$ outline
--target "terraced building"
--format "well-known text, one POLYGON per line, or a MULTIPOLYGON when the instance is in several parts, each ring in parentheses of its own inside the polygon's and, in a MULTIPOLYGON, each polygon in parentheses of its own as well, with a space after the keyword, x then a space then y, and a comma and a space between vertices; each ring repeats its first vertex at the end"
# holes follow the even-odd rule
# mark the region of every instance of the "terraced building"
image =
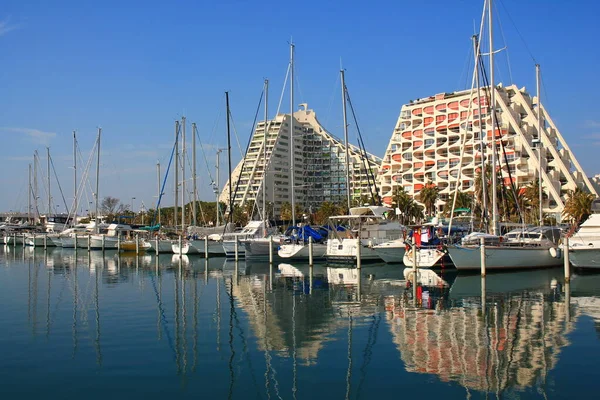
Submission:
MULTIPOLYGON (((307 104, 302 104, 301 109, 293 113, 294 141, 294 192, 296 204, 300 204, 304 209, 316 211, 325 201, 341 204, 346 204, 346 190, 345 147, 343 142, 331 134, 320 124, 314 111, 309 109, 307 104)), ((275 216, 279 216, 282 203, 292 203, 290 142, 291 138, 291 114, 279 114, 272 120, 258 122, 245 157, 239 163, 232 174, 232 186, 235 193, 234 204, 243 207, 250 202, 260 203, 262 199, 262 190, 265 190, 267 202, 272 203, 275 216), (267 129, 266 158, 263 151, 265 130, 267 129)), ((364 155, 358 147, 351 144, 349 149, 350 167, 350 185, 351 197, 356 200, 375 191, 375 180, 382 160, 370 154, 364 155)), ((221 202, 228 203, 229 189, 227 184, 219 197, 221 202)))
MULTIPOLYGON (((383 160, 378 179, 380 190, 384 203, 391 204, 395 188, 400 187, 418 200, 418 194, 428 182, 434 183, 441 190, 436 210, 443 211, 447 201, 456 189, 473 193, 477 174, 482 166, 480 133, 484 132, 486 160, 491 161, 492 134, 489 101, 490 88, 483 88, 480 97, 471 90, 440 94, 411 101, 403 106, 383 160)), ((566 191, 585 186, 591 193, 597 194, 596 190, 585 174, 560 132, 543 106, 539 107, 538 99, 529 95, 526 90, 513 85, 504 88, 501 84, 496 87, 496 110, 499 129, 495 129, 495 133, 502 178, 506 185, 513 181, 518 188, 537 179, 541 164, 544 197, 543 208, 545 213, 559 213, 563 211, 566 191), (540 108, 542 117, 541 132, 538 132, 537 113, 540 108), (539 137, 542 146, 535 146, 539 137)))

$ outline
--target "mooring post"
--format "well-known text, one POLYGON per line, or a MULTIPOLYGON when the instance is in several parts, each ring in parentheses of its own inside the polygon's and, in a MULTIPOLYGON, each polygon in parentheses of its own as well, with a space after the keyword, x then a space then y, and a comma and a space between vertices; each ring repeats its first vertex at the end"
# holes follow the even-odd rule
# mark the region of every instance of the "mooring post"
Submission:
POLYGON ((205 259, 208 259, 209 257, 209 249, 208 236, 207 234, 204 238, 204 245, 205 255, 205 259))
POLYGON ((269 236, 269 263, 273 263, 273 235, 269 236))
POLYGON ((312 236, 309 236, 309 240, 308 244, 309 250, 309 266, 312 267, 313 265, 314 260, 313 251, 313 240, 312 236))
POLYGON ((481 236, 480 241, 480 253, 481 273, 481 277, 485 277, 486 275, 486 263, 485 242, 485 238, 481 236))
POLYGON ((570 275, 569 244, 569 238, 565 236, 564 240, 564 244, 563 248, 564 254, 564 271, 565 283, 569 283, 570 281, 570 275))
POLYGON ((359 271, 361 268, 361 251, 362 249, 361 240, 359 236, 356 240, 356 266, 359 271))

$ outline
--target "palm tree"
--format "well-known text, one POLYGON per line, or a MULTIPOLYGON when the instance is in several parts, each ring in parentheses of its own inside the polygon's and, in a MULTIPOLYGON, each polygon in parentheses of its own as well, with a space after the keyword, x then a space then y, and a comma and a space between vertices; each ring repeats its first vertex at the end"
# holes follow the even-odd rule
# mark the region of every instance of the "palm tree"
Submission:
POLYGON ((563 215, 574 224, 578 225, 585 221, 592 213, 591 208, 595 197, 593 194, 585 192, 581 188, 577 188, 573 191, 569 191, 567 195, 567 200, 563 211, 563 215))
POLYGON ((419 194, 419 200, 425 205, 426 211, 429 216, 432 216, 433 212, 435 209, 435 204, 439 196, 439 189, 433 182, 427 182, 419 194))
POLYGON ((401 224, 408 224, 412 222, 416 222, 420 221, 423 217, 423 210, 421 206, 416 203, 412 197, 405 192, 403 187, 397 187, 392 197, 393 197, 392 202, 400 212, 398 216, 399 220, 401 224))

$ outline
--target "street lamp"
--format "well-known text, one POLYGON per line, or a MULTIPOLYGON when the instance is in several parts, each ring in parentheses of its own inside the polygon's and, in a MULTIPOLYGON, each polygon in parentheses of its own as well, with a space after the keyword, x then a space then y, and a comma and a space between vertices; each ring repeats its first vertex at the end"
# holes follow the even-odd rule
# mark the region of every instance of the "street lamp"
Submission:
POLYGON ((134 215, 135 215, 134 206, 134 201, 136 198, 137 197, 132 197, 131 200, 131 210, 134 215))

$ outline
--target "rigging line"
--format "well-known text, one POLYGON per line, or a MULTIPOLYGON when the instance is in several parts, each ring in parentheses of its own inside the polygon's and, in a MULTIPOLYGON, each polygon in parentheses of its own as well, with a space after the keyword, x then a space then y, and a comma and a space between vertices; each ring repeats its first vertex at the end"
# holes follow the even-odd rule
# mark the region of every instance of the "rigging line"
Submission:
MULTIPOLYGON (((157 201, 157 204, 155 210, 158 210, 162 199, 167 181, 168 176, 174 155, 177 144, 177 140, 175 140, 175 142, 173 146, 171 154, 163 182, 161 188, 157 201)), ((154 226, 156 222, 157 215, 156 214, 158 213, 154 213, 151 226, 154 226)), ((177 208, 177 205, 173 206, 177 208)), ((179 134, 179 132, 176 133, 179 134)))
POLYGON ((206 153, 204 150, 204 147, 201 139, 199 134, 199 130, 197 128, 196 130, 196 136, 198 140, 199 144, 207 170, 209 179, 213 182, 215 181, 213 178, 206 153))
MULTIPOLYGON (((367 176, 367 181, 369 188, 369 192, 371 196, 373 201, 379 205, 381 204, 381 200, 377 186, 375 183, 375 178, 372 169, 370 168, 372 163, 367 154, 358 122, 350 96, 349 92, 346 87, 346 96, 351 110, 358 134, 359 146, 362 162, 365 169, 365 173, 367 176)), ((348 188, 349 191, 349 182, 347 182, 348 188)))
MULTIPOLYGON (((524 216, 519 203, 515 183, 513 180, 512 175, 508 161, 505 144, 500 136, 500 149, 501 149, 508 176, 513 197, 517 210, 521 223, 524 223, 524 216)), ((501 134, 501 129, 499 121, 499 118, 495 118, 496 126, 492 128, 492 140, 495 140, 495 133, 496 127, 501 134)), ((492 88, 488 79, 486 71, 482 65, 482 68, 484 83, 492 89, 490 90, 495 90, 495 86, 492 88)), ((508 200, 504 194, 504 190, 501 190, 501 194, 503 198, 505 206, 505 210, 508 211, 508 200)), ((496 106, 492 104, 491 112, 496 112, 496 106)), ((504 188, 505 186, 504 182, 502 182, 501 188, 504 188)), ((500 168, 501 176, 502 178, 502 168, 500 168)), ((499 156, 498 158, 499 162, 501 159, 499 156)), ((488 102, 489 105, 489 99, 488 102)))
POLYGON ((328 126, 329 116, 330 118, 332 106, 335 99, 335 94, 337 93, 338 87, 338 82, 339 82, 341 78, 339 72, 337 75, 336 73, 336 78, 332 92, 330 97, 328 106, 327 111, 324 122, 324 126, 328 126))
MULTIPOLYGON (((245 158, 245 151, 243 154, 239 138, 231 110, 229 111, 229 115, 231 122, 231 126, 233 130, 240 155, 245 158)), ((254 129, 254 123, 251 129, 250 140, 252 136, 254 129)), ((262 99, 262 93, 261 95, 261 101, 262 99)))
MULTIPOLYGON (((507 66, 509 74, 510 83, 514 82, 510 63, 510 59, 508 50, 508 46, 504 33, 501 20, 500 18, 497 18, 500 31, 504 45, 504 48, 506 52, 506 56, 507 66)), ((496 4, 494 4, 494 5, 496 9, 496 15, 499 15, 499 12, 496 6, 496 4)))
MULTIPOLYGON (((263 97, 265 93, 263 88, 260 96, 256 111, 253 122, 251 127, 252 131, 249 137, 248 142, 246 148, 246 152, 247 152, 252 140, 253 136, 254 128, 256 125, 256 123, 262 102, 263 97)), ((240 178, 236 182, 235 189, 232 195, 233 200, 236 198, 240 183, 240 178)), ((240 170, 242 172, 246 162, 246 158, 245 155, 242 159, 242 164, 240 170)), ((233 210, 230 210, 231 215, 233 215, 233 210)), ((226 229, 227 225, 226 223, 224 229, 226 229)), ((233 179, 230 176, 229 179, 233 179)), ((231 117, 231 112, 230 115, 231 117)), ((256 202, 255 205, 256 207, 256 202)))
POLYGON ((67 212, 67 214, 70 214, 69 208, 67 205, 65 197, 57 175, 54 163, 52 157, 49 157, 53 173, 59 189, 59 191, 61 195, 65 209, 67 212))
POLYGON ((518 28, 507 9, 501 0, 497 0, 502 6, 509 20, 512 24, 523 43, 527 52, 529 53, 529 55, 534 63, 534 64, 538 64, 533 54, 527 44, 527 43, 518 28))
POLYGON ((291 66, 289 62, 288 65, 284 81, 284 83, 280 97, 280 98, 277 109, 276 116, 279 114, 281 107, 281 106, 285 92, 285 89, 287 84, 291 66))

